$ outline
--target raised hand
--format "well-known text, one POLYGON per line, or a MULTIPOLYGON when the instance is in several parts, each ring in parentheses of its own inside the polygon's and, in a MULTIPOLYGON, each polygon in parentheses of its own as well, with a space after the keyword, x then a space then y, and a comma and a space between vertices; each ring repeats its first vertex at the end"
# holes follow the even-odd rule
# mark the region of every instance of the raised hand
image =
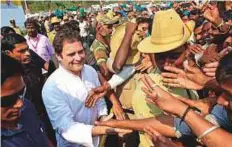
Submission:
POLYGON ((193 54, 200 54, 204 52, 204 48, 203 50, 201 46, 202 45, 196 44, 192 45, 189 45, 187 49, 188 51, 189 52, 193 54))
POLYGON ((164 85, 171 86, 169 87, 174 87, 190 89, 198 90, 203 88, 203 85, 202 85, 198 83, 196 82, 198 81, 193 81, 187 77, 186 73, 187 72, 183 70, 178 68, 169 66, 165 66, 164 69, 170 72, 164 72, 161 74, 163 78, 162 80, 164 85))
POLYGON ((163 136, 158 132, 151 126, 147 126, 144 128, 144 132, 146 132, 148 136, 149 136, 152 141, 154 145, 154 146, 159 147, 176 147, 176 145, 171 141, 167 138, 163 136))
POLYGON ((151 57, 150 56, 146 54, 142 54, 143 59, 142 59, 141 63, 137 66, 136 65, 136 70, 139 71, 143 72, 147 70, 149 70, 153 68, 153 63, 152 65, 151 57))
POLYGON ((203 14, 204 17, 216 25, 219 25, 221 23, 222 19, 220 18, 219 11, 216 5, 212 5, 208 4, 205 9, 204 13, 203 14))
POLYGON ((163 110, 167 112, 171 113, 175 115, 178 115, 180 111, 181 112, 185 110, 182 110, 187 108, 187 107, 184 103, 174 97, 169 93, 160 88, 148 75, 144 75, 141 79, 145 86, 146 87, 142 87, 143 92, 146 94, 147 101, 158 106, 163 110), (176 107, 179 106, 178 108, 176 107))
POLYGON ((212 80, 212 77, 209 77, 204 74, 198 67, 186 64, 184 64, 184 67, 186 71, 186 75, 189 80, 195 83, 197 83, 200 87, 197 88, 200 88, 201 87, 201 90, 205 85, 205 84, 211 80, 212 80))

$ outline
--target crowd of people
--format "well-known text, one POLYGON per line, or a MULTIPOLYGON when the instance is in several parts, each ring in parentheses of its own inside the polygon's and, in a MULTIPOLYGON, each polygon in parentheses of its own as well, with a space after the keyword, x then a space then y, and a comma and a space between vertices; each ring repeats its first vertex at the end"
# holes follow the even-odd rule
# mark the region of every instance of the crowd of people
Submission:
POLYGON ((28 18, 25 22, 26 34, 24 35, 14 20, 10 20, 10 26, 1 26, 1 144, 5 147, 29 147, 33 146, 44 147, 48 146, 69 147, 101 147, 105 146, 114 147, 126 146, 131 147, 151 147, 204 146, 229 147, 232 143, 232 34, 232 1, 209 1, 200 4, 193 1, 181 2, 169 1, 165 7, 150 3, 147 7, 142 7, 136 3, 130 1, 115 7, 111 10, 103 10, 87 13, 82 10, 76 14, 65 14, 62 18, 53 14, 49 16, 36 18, 28 18))

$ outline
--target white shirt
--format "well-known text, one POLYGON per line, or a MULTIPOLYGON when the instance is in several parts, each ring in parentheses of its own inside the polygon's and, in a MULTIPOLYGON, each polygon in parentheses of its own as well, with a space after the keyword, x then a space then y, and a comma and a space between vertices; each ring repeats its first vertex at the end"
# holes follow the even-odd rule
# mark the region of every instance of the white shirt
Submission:
POLYGON ((85 21, 81 22, 83 23, 79 22, 80 34, 81 37, 85 37, 88 36, 88 29, 89 27, 87 21, 85 21))
POLYGON ((42 92, 43 101, 54 130, 56 131, 57 146, 60 147, 68 146, 71 147, 79 147, 83 146, 92 147, 97 147, 99 143, 99 137, 92 137, 92 128, 95 122, 99 117, 103 115, 107 115, 107 110, 105 102, 102 98, 98 101, 94 107, 90 108, 85 107, 85 101, 90 90, 100 85, 98 78, 97 72, 91 67, 85 64, 81 72, 82 79, 78 76, 73 74, 61 66, 49 77, 44 86, 42 92))

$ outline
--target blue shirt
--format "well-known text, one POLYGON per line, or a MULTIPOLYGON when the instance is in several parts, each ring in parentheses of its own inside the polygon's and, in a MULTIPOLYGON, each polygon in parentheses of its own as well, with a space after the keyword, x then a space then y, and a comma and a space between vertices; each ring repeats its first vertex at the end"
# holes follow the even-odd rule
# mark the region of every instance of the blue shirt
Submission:
POLYGON ((48 147, 48 139, 45 132, 45 129, 42 122, 40 121, 36 111, 33 105, 29 100, 25 99, 24 102, 24 108, 22 111, 19 121, 19 129, 17 130, 1 129, 1 143, 2 147, 48 147))

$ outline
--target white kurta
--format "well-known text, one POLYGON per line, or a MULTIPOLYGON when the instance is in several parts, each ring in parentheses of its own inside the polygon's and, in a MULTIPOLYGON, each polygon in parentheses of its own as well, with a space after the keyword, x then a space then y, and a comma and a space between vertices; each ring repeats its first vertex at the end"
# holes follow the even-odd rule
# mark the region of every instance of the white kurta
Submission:
POLYGON ((49 117, 53 127, 56 132, 57 144, 58 147, 70 146, 75 147, 85 146, 90 147, 96 147, 99 142, 99 137, 92 137, 92 128, 94 123, 99 117, 103 115, 107 115, 107 110, 106 105, 104 99, 99 99, 94 107, 90 108, 85 107, 85 101, 87 97, 89 90, 96 87, 100 85, 97 73, 93 68, 85 64, 81 72, 82 78, 73 74, 68 71, 61 66, 49 77, 44 86, 42 91, 42 95, 45 106, 49 117))

